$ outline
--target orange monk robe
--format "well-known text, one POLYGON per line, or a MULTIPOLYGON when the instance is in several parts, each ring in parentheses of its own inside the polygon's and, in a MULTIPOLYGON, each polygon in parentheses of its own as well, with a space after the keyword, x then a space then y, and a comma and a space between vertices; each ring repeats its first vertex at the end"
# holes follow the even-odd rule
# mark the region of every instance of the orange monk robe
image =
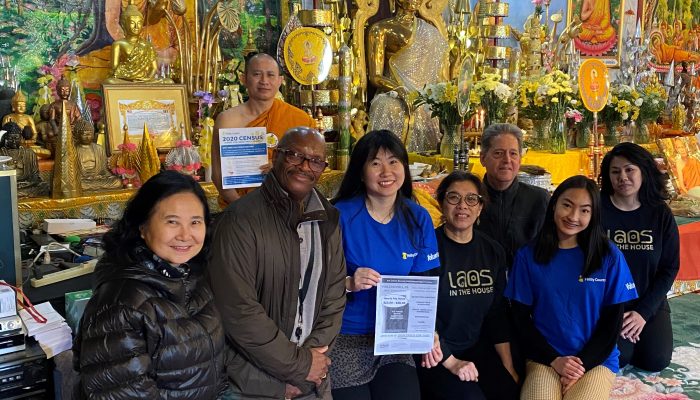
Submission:
MULTIPOLYGON (((275 98, 271 107, 249 123, 246 127, 266 127, 268 133, 274 133, 278 140, 281 139, 285 132, 290 129, 298 126, 315 127, 315 121, 304 111, 280 100, 275 98)), ((272 153, 272 149, 268 149, 268 157, 271 161, 272 153)))
POLYGON ((692 157, 688 157, 685 165, 682 170, 683 178, 683 182, 686 190, 689 190, 696 186, 700 186, 700 161, 692 157))

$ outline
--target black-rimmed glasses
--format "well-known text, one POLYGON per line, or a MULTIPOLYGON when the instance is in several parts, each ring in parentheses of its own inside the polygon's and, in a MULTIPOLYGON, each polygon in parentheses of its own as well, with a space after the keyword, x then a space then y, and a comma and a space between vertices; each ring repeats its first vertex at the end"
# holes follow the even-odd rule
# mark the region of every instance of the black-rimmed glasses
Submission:
POLYGON ((323 172, 328 165, 327 162, 318 158, 314 158, 310 157, 305 154, 296 152, 292 150, 288 149, 278 148, 277 151, 283 153, 287 162, 295 166, 299 166, 306 160, 308 161, 309 167, 312 171, 317 172, 323 172))
POLYGON ((453 205, 457 205, 463 200, 469 206, 474 206, 480 203, 482 199, 481 195, 471 193, 463 196, 458 193, 454 192, 448 192, 445 197, 445 199, 449 204, 453 205))

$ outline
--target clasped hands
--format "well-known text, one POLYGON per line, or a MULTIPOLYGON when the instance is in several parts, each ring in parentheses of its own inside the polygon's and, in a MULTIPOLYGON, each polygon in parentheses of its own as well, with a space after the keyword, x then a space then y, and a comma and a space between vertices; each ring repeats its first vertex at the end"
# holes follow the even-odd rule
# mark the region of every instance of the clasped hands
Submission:
POLYGON ((623 339, 626 339, 633 343, 637 343, 639 341, 640 335, 646 323, 646 321, 638 312, 634 311, 628 311, 623 314, 623 320, 622 327, 620 335, 623 339))
MULTIPOLYGON (((310 348, 311 356, 312 356, 311 365, 306 380, 315 383, 317 387, 321 385, 322 381, 326 379, 331 362, 330 358, 325 354, 328 350, 328 346, 324 346, 322 347, 310 348)), ((303 394, 298 387, 288 383, 285 388, 285 399, 292 399, 303 394)))
POLYGON ((566 393, 586 372, 582 362, 580 358, 575 356, 565 356, 561 357, 558 357, 553 360, 550 365, 557 373, 560 377, 560 381, 562 385, 562 393, 566 393))

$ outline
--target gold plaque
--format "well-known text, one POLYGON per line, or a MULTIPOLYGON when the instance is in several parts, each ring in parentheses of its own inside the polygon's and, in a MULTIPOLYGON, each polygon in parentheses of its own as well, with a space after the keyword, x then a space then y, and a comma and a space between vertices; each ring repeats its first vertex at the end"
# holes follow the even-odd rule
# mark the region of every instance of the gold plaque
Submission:
POLYGON ((300 90, 300 102, 303 107, 311 107, 312 105, 324 107, 329 106, 337 106, 339 99, 339 92, 337 89, 331 90, 320 90, 300 90), (313 91, 313 97, 311 96, 313 91))
POLYGON ((511 48, 502 46, 489 46, 485 48, 485 59, 490 60, 502 60, 510 58, 511 48))
POLYGON ((492 3, 481 4, 484 8, 484 16, 491 16, 504 17, 508 16, 509 10, 509 4, 504 2, 496 2, 492 3))
POLYGON ((485 25, 480 28, 480 36, 488 38, 500 38, 502 39, 511 37, 511 27, 508 25, 485 25))
POLYGON ((304 26, 313 27, 326 27, 333 26, 333 15, 331 10, 311 9, 307 10, 299 10, 298 15, 300 21, 304 26))
POLYGON ((609 92, 609 83, 608 68, 601 60, 592 58, 584 61, 580 66, 578 75, 579 79, 579 89, 581 97, 585 107, 592 112, 597 112, 602 110, 607 103, 609 92))
POLYGON ((284 58, 285 64, 291 76, 299 83, 303 85, 310 85, 317 84, 324 81, 328 76, 332 63, 332 49, 331 44, 327 36, 322 32, 316 28, 304 27, 293 30, 287 37, 284 43, 284 58))

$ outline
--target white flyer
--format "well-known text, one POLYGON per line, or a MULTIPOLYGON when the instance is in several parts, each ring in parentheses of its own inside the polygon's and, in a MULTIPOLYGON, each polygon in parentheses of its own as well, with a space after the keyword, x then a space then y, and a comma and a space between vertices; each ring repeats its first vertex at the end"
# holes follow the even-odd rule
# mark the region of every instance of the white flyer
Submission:
POLYGON ((250 128, 231 128, 219 129, 219 145, 222 181, 222 188, 226 189, 261 186, 264 176, 259 167, 268 163, 266 136, 266 127, 252 127, 250 128))
POLYGON ((439 282, 439 277, 407 276, 395 276, 383 275, 377 289, 374 355, 401 354, 425 354, 432 350, 435 328, 439 282))

